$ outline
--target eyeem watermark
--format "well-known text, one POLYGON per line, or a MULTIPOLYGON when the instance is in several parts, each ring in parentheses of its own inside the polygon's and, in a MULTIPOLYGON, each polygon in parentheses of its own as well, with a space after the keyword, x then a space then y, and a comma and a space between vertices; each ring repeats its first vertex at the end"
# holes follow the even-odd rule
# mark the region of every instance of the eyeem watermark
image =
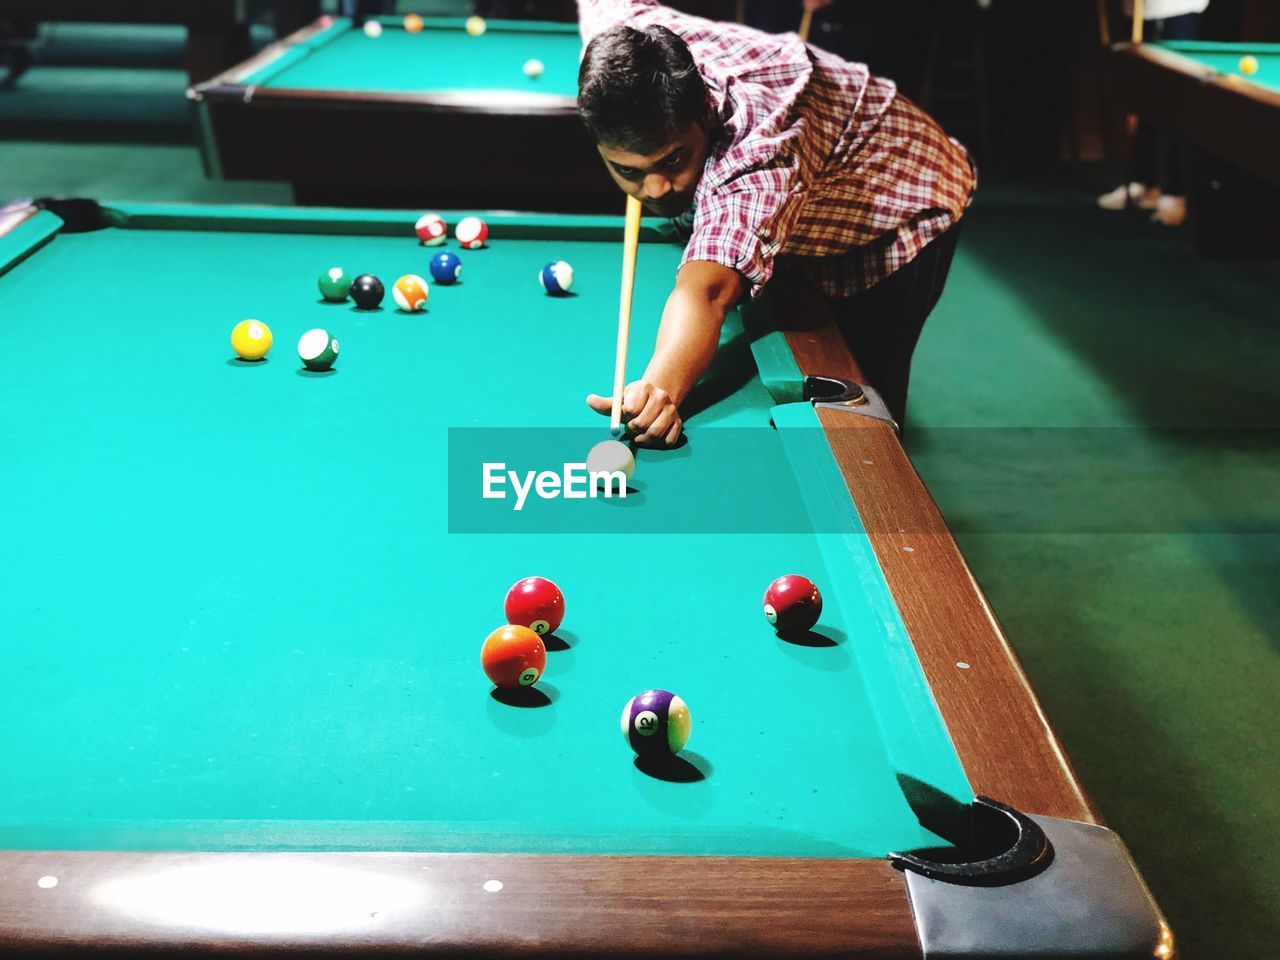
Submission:
POLYGON ((913 428, 913 458, 947 517, 925 512, 906 519, 896 510, 859 512, 896 493, 889 487, 864 482, 847 497, 841 467, 852 467, 850 478, 884 476, 887 463, 864 455, 847 462, 833 456, 830 438, 821 427, 721 426, 693 431, 688 444, 673 450, 642 450, 624 497, 616 472, 608 493, 594 484, 584 462, 598 470, 618 471, 618 463, 597 464, 588 454, 601 439, 600 424, 577 427, 449 427, 447 449, 432 445, 429 434, 407 454, 404 483, 422 495, 412 498, 412 509, 444 521, 450 534, 588 535, 855 533, 935 533, 949 529, 962 534, 1231 534, 1280 535, 1280 428, 1179 427, 1175 428, 913 428))
POLYGON ((482 466, 482 498, 489 500, 513 499, 513 511, 521 511, 532 493, 542 500, 604 498, 627 496, 627 475, 622 471, 593 471, 588 469, 586 463, 565 463, 560 473, 549 470, 520 472, 508 469, 506 462, 484 462, 482 466))

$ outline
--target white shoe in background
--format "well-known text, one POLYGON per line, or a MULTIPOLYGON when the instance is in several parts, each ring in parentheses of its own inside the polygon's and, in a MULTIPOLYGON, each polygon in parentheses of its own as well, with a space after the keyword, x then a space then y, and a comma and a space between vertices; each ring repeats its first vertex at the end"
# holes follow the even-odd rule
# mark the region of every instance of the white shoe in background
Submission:
POLYGON ((1156 209, 1162 197, 1162 191, 1158 188, 1140 185, 1136 197, 1133 198, 1136 205, 1139 209, 1148 210, 1152 210, 1156 209))
POLYGON ((1164 195, 1159 198, 1152 220, 1163 225, 1174 227, 1182 225, 1186 221, 1187 211, 1186 199, 1180 196, 1164 195))
POLYGON ((1157 188, 1150 187, 1138 181, 1117 187, 1113 190, 1096 198, 1099 208, 1106 210, 1121 210, 1136 206, 1141 209, 1155 209, 1162 192, 1157 188))
POLYGON ((1097 205, 1104 210, 1124 210, 1129 204, 1129 188, 1124 184, 1107 193, 1097 197, 1097 205))

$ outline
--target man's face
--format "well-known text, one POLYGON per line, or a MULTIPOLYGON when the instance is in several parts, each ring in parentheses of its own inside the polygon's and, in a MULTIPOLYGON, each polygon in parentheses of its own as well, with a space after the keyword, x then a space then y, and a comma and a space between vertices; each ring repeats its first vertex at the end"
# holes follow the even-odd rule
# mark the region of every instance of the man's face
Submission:
POLYGON ((702 124, 694 123, 672 141, 649 153, 635 153, 625 148, 598 144, 598 149, 613 179, 628 194, 641 201, 646 213, 667 217, 676 217, 690 207, 709 149, 709 134, 702 124))

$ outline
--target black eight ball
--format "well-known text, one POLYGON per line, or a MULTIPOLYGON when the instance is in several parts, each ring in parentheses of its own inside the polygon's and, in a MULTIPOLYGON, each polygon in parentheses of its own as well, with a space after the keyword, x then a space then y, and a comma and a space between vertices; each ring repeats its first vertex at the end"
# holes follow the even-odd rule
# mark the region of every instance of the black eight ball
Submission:
POLYGON ((350 289, 350 295, 358 308, 369 310, 377 308, 384 298, 385 290, 381 281, 373 275, 365 274, 355 278, 350 289))

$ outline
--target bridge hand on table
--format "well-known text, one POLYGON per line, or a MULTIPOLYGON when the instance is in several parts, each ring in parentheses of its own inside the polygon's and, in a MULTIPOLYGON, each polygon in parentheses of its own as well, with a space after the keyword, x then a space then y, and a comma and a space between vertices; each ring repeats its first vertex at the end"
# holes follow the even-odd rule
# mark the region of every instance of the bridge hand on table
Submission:
MULTIPOLYGON (((675 402, 668 392, 653 384, 645 381, 634 381, 626 386, 623 393, 622 418, 628 435, 637 443, 643 446, 664 447, 674 446, 679 440, 684 426, 675 402)), ((611 416, 613 397, 593 394, 587 397, 587 403, 595 411, 605 416, 611 416)))

